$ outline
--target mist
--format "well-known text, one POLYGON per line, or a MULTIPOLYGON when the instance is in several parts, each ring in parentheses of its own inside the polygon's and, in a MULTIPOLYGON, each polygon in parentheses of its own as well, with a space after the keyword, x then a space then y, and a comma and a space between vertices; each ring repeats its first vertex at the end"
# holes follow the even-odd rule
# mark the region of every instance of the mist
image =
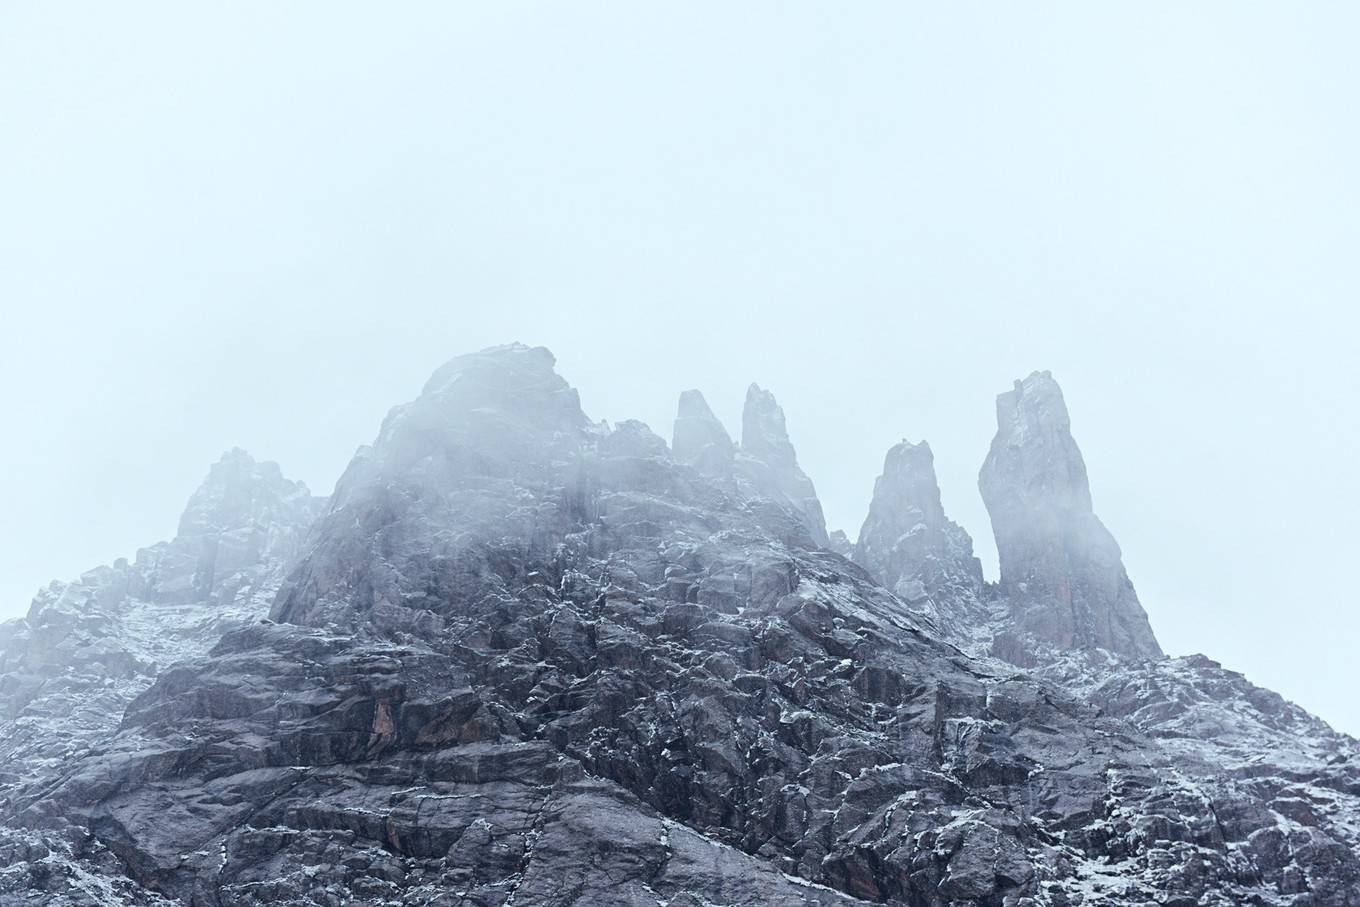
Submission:
POLYGON ((1032 370, 1048 368, 1061 383, 1090 475, 1095 510, 1114 536, 1162 646, 1171 654, 1203 652, 1358 734, 1351 557, 1360 507, 1356 276, 1360 140, 1352 108, 1354 9, 1232 3, 1153 4, 1121 11, 1069 3, 1030 9, 762 4, 657 10, 626 5, 405 7, 376 19, 361 6, 244 4, 227 9, 9 7, 0 26, 0 298, 4 304, 1 618, 22 616, 35 590, 172 535, 185 502, 223 450, 240 445, 324 495, 391 406, 413 398, 430 373, 450 356, 514 340, 549 346, 593 419, 641 419, 667 437, 680 391, 698 387, 733 434, 751 381, 774 392, 832 527, 856 536, 887 449, 901 438, 931 441, 947 514, 972 533, 990 579, 997 561, 976 478, 995 428, 994 398, 1032 370))

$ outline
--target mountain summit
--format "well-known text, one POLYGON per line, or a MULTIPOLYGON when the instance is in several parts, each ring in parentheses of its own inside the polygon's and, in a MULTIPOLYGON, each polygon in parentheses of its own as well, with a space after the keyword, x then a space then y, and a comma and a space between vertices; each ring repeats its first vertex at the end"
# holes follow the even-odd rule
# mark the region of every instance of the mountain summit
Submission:
POLYGON ((1071 423, 1061 390, 1049 372, 1035 372, 996 399, 997 432, 979 475, 979 487, 990 516, 1000 560, 1001 591, 1009 601, 1015 636, 1002 646, 1011 659, 1024 661, 1029 639, 1062 648, 1099 648, 1134 657, 1158 657, 1163 654, 1122 563, 1120 547, 1094 512, 1085 463, 1071 432, 1071 423))

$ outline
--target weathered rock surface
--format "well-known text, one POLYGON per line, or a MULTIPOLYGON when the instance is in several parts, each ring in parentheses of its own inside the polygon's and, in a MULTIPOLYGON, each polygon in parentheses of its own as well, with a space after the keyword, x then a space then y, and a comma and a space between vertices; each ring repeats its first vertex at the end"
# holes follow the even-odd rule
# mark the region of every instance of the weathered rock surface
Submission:
POLYGON ((125 705, 169 663, 206 652, 225 631, 265 615, 289 565, 300 555, 305 536, 325 501, 312 496, 303 484, 285 479, 275 463, 257 463, 245 451, 233 450, 212 466, 202 486, 190 498, 174 540, 138 550, 135 560, 91 570, 72 583, 54 582, 35 597, 27 617, 0 626, 0 806, 26 784, 40 783, 47 773, 101 740, 117 723, 125 705))
POLYGON ((743 424, 740 462, 751 481, 764 496, 785 503, 801 515, 814 541, 825 548, 829 542, 821 505, 812 482, 798 465, 795 451, 788 435, 783 410, 770 392, 753 383, 748 389, 743 410, 743 424))
POLYGON ((127 707, 117 732, 4 803, 0 850, 0 903, 260 905, 723 905, 892 903, 911 907, 1172 904, 1344 905, 1360 900, 1356 743, 1235 676, 1198 662, 1140 661, 1091 649, 1073 650, 1034 673, 964 654, 867 572, 816 542, 795 499, 763 493, 738 465, 713 467, 702 452, 720 441, 668 446, 636 421, 609 430, 587 419, 546 350, 510 346, 459 358, 438 371, 417 401, 392 411, 373 446, 357 455, 273 604, 273 621, 230 629, 211 651, 167 669, 127 707))
MULTIPOLYGON (((171 663, 204 654, 227 631, 265 616, 289 566, 300 556, 308 530, 325 504, 302 484, 285 479, 275 463, 255 461, 242 450, 225 453, 187 503, 175 539, 138 550, 134 562, 123 560, 89 571, 72 583, 54 582, 38 594, 25 618, 0 624, 0 813, 41 794, 74 762, 103 745, 116 730, 125 707, 171 663)), ((93 903, 117 903, 121 863, 105 851, 96 865, 106 874, 60 861, 72 844, 62 837, 17 843, 0 832, 0 854, 29 853, 36 870, 90 891, 93 903)), ((11 874, 0 869, 0 902, 11 874)))
POLYGON ((673 429, 672 448, 676 460, 710 474, 725 474, 731 471, 737 449, 722 423, 713 413, 706 400, 698 390, 689 390, 681 393, 673 429))
POLYGON ((1160 657, 1162 652, 1126 572, 1118 544, 1093 511, 1085 463, 1070 430, 1070 419, 1060 388, 1048 372, 1035 372, 997 398, 997 432, 980 473, 979 486, 992 523, 1000 562, 1000 590, 1007 600, 1012 629, 1010 635, 996 639, 994 653, 1020 664, 1032 663, 1036 643, 1062 650, 1097 647, 1133 657, 1160 657))
POLYGON ((852 558, 904 601, 929 613, 940 631, 965 644, 992 628, 994 617, 985 602, 986 590, 980 561, 974 556, 971 536, 945 515, 934 467, 934 456, 928 444, 903 441, 887 452, 882 475, 876 481, 868 515, 859 536, 852 558))

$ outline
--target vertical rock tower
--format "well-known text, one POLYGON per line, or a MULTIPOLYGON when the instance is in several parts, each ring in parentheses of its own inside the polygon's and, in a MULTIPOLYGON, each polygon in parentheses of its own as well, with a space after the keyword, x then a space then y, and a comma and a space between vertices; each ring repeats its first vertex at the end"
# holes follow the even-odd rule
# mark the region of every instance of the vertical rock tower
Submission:
POLYGON ((826 548, 829 542, 823 511, 811 479, 799 467, 795 451, 788 435, 784 413, 772 393, 753 383, 748 389, 743 409, 741 451, 743 463, 750 478, 762 492, 776 499, 782 498, 799 515, 817 544, 826 548))
POLYGON ((966 531, 947 517, 942 505, 932 450, 925 440, 918 444, 903 441, 887 451, 882 474, 876 481, 871 505, 855 549, 854 560, 897 595, 912 604, 929 598, 943 621, 950 625, 978 624, 986 620, 982 601, 984 586, 981 564, 973 553, 973 541, 966 531))
POLYGON ((723 425, 714 414, 700 391, 692 389, 683 392, 680 396, 673 431, 672 450, 677 461, 696 467, 704 473, 723 473, 731 470, 736 448, 723 425))
POLYGON ((1060 387, 1048 371, 1034 373, 997 398, 997 433, 980 472, 979 487, 991 519, 999 555, 1001 593, 1009 600, 1013 630, 1010 638, 997 640, 996 654, 1023 663, 1031 641, 1064 649, 1098 647, 1133 657, 1160 657, 1162 652, 1123 565, 1118 544, 1093 511, 1085 463, 1070 430, 1070 420, 1060 387))

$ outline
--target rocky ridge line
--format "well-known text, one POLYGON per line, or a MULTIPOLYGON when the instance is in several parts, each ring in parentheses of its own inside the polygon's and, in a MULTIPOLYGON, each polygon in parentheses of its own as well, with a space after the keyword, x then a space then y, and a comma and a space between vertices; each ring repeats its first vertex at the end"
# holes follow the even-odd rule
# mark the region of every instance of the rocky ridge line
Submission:
MULTIPOLYGON (((817 541, 798 496, 750 474, 701 399, 682 399, 680 417, 700 442, 667 444, 636 421, 608 428, 587 419, 547 351, 514 345, 458 358, 437 371, 418 399, 391 412, 373 445, 357 454, 273 603, 273 620, 231 630, 207 653, 166 670, 128 706, 118 731, 54 774, 51 784, 9 800, 2 815, 0 899, 35 904, 659 905, 852 904, 1001 907, 1151 904, 1326 906, 1360 898, 1360 754, 1352 740, 1208 661, 1141 658, 1084 645, 1063 651, 1044 641, 1035 671, 963 654, 923 612, 817 541)), ((905 482, 925 525, 946 532, 928 483, 905 482)), ((940 613, 960 612, 949 585, 932 580, 940 613)), ((935 574, 906 564, 923 585, 935 574)))

